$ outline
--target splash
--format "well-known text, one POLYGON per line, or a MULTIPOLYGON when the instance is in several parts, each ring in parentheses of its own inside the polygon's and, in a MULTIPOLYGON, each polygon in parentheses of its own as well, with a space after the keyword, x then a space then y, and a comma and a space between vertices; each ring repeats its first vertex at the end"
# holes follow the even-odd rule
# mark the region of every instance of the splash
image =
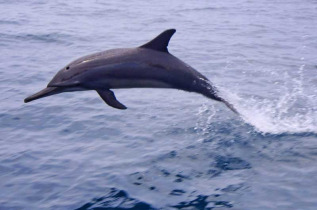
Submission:
POLYGON ((265 99, 254 96, 246 98, 233 93, 226 90, 222 91, 225 96, 234 106, 238 111, 245 122, 251 125, 259 132, 266 134, 276 134, 289 133, 293 134, 298 133, 317 133, 317 96, 305 92, 303 86, 303 72, 305 65, 303 65, 298 69, 299 77, 292 79, 287 73, 284 75, 285 79, 284 81, 290 81, 291 84, 287 84, 282 91, 275 95, 273 99, 265 99))
MULTIPOLYGON (((197 132, 203 136, 209 134, 209 129, 208 125, 211 124, 214 117, 216 113, 215 107, 213 106, 208 106, 208 105, 204 103, 199 109, 197 115, 199 116, 199 120, 196 123, 196 125, 194 129, 200 132, 197 132)), ((199 141, 202 141, 204 139, 199 139, 199 141)))
POLYGON ((252 98, 246 103, 241 97, 238 103, 234 103, 240 113, 243 120, 247 123, 255 127, 256 130, 265 134, 297 133, 317 133, 317 129, 316 120, 317 117, 316 112, 313 108, 303 108, 297 109, 293 106, 295 106, 302 96, 298 96, 289 94, 282 97, 278 101, 264 100, 259 100, 252 98))

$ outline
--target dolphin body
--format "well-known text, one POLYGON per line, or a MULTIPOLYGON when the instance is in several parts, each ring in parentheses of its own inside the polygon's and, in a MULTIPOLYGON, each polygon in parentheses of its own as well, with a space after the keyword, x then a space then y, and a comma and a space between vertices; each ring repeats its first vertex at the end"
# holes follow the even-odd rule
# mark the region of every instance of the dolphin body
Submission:
POLYGON ((176 31, 175 29, 170 29, 161 33, 155 38, 142 46, 134 48, 112 49, 82 57, 72 62, 59 71, 49 83, 46 88, 37 93, 28 97, 23 101, 26 103, 41 98, 65 92, 89 90, 96 90, 99 95, 108 105, 118 109, 126 109, 127 107, 118 101, 113 92, 109 89, 130 88, 172 88, 201 94, 209 98, 225 103, 233 112, 238 113, 232 105, 219 96, 216 89, 207 78, 190 66, 169 53, 167 47, 170 39, 176 31))

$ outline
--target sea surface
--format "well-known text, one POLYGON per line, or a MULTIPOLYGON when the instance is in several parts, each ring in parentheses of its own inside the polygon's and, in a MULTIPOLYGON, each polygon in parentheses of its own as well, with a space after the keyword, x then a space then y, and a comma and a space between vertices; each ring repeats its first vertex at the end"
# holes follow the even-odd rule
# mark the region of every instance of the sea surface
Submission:
POLYGON ((188 1, 174 0, 165 1, 71 0, 42 1, 38 0, 0 0, 0 198, 0 210, 130 209, 140 210, 153 209, 187 209, 290 210, 317 210, 317 0, 265 0, 261 1, 239 0, 188 1), (241 116, 235 114, 222 104, 208 99, 198 94, 170 89, 127 89, 115 90, 116 97, 129 108, 123 111, 111 108, 103 102, 95 91, 64 93, 25 104, 24 98, 44 88, 56 72, 75 59, 88 54, 109 49, 140 46, 168 28, 178 29, 168 46, 170 52, 196 69, 210 79, 219 90, 222 96, 236 107, 241 116))

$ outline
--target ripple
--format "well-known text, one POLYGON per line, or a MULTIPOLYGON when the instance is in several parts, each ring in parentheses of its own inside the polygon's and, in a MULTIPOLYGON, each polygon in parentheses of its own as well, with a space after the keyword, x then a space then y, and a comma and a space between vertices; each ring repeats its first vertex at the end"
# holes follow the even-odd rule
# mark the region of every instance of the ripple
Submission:
POLYGON ((194 200, 187 202, 181 202, 173 207, 177 209, 195 209, 200 210, 207 209, 205 210, 216 208, 232 208, 233 206, 230 202, 226 201, 216 200, 214 199, 220 196, 218 195, 212 195, 210 196, 200 195, 198 196, 194 200))
POLYGON ((72 37, 66 34, 65 34, 54 32, 55 33, 37 34, 31 34, 27 33, 13 34, 0 33, 0 41, 5 42, 12 42, 19 41, 23 42, 27 41, 34 42, 52 43, 63 44, 68 44, 73 43, 69 41, 73 38, 72 37))
POLYGON ((150 205, 146 203, 130 197, 128 193, 122 190, 119 190, 115 188, 112 188, 108 191, 110 191, 107 195, 97 198, 93 199, 91 202, 87 203, 81 207, 80 207, 75 210, 106 210, 117 209, 138 210, 154 210, 154 208, 150 205))
POLYGON ((236 170, 249 169, 251 168, 251 164, 246 161, 236 157, 232 157, 218 156, 216 159, 216 167, 223 170, 236 170))

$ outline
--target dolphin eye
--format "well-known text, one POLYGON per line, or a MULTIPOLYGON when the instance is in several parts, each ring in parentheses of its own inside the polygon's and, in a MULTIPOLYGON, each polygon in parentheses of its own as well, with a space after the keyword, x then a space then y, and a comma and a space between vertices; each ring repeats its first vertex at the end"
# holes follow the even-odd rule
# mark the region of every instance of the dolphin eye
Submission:
POLYGON ((66 70, 69 70, 70 67, 68 66, 67 65, 66 70))

